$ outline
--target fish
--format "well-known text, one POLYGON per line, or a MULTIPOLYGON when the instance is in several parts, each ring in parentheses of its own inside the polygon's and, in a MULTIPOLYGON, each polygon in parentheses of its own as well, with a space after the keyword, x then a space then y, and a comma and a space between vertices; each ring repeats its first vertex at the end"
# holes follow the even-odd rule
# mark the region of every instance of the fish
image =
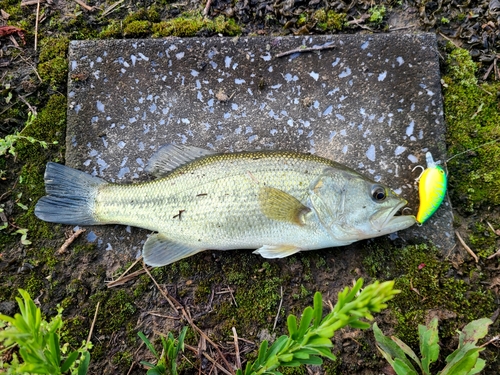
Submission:
POLYGON ((372 180, 349 168, 331 160, 314 155, 288 151, 253 151, 230 153, 219 153, 194 147, 169 144, 162 147, 153 155, 145 170, 156 178, 150 181, 130 184, 116 184, 63 165, 51 162, 47 164, 44 177, 47 195, 41 198, 35 206, 35 215, 43 221, 74 225, 93 225, 120 224, 143 228, 155 232, 147 238, 142 250, 143 261, 150 266, 158 267, 167 265, 205 250, 253 249, 264 258, 282 258, 303 251, 347 245, 356 241, 380 236, 408 228, 417 222, 414 215, 399 215, 399 210, 408 203, 388 187, 372 180))
POLYGON ((420 201, 416 219, 419 225, 424 223, 435 213, 442 203, 445 197, 447 188, 447 178, 446 173, 443 168, 434 161, 431 152, 426 152, 426 161, 427 167, 418 178, 419 182, 419 197, 420 201))

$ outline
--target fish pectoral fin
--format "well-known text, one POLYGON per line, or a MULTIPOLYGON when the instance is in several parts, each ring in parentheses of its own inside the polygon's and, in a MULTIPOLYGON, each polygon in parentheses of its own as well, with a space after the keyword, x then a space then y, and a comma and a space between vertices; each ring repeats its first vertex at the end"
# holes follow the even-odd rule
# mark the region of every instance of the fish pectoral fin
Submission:
POLYGON ((302 226, 305 224, 304 219, 304 215, 308 213, 310 209, 302 204, 299 200, 284 191, 274 188, 265 186, 261 188, 259 194, 259 201, 261 210, 264 215, 271 219, 293 223, 302 226))
POLYGON ((150 266, 157 267, 164 266, 193 255, 199 252, 203 251, 203 249, 193 248, 189 246, 172 241, 162 234, 160 233, 150 235, 143 246, 142 255, 145 263, 150 266))
POLYGON ((204 156, 216 154, 214 151, 204 149, 191 146, 180 146, 172 144, 168 144, 161 147, 152 155, 145 169, 146 172, 155 176, 156 177, 162 177, 178 167, 204 156))
POLYGON ((253 252, 255 254, 259 254, 263 257, 268 259, 281 258, 287 257, 301 251, 301 249, 293 245, 264 245, 258 249, 253 252))

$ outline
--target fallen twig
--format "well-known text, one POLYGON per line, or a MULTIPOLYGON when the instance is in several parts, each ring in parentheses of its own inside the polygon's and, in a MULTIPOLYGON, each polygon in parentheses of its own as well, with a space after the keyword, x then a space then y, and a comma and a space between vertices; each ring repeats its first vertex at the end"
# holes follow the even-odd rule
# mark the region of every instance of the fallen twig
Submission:
POLYGON ((59 255, 64 254, 71 243, 82 233, 86 231, 85 229, 79 229, 70 236, 63 244, 56 253, 59 255))
POLYGON ((120 276, 119 279, 107 282, 107 287, 110 288, 123 285, 129 281, 132 280, 138 276, 147 272, 142 269, 133 272, 126 276, 120 276))
POLYGON ((99 300, 96 305, 96 308, 94 316, 90 329, 87 339, 87 345, 89 344, 93 331, 96 321, 99 307, 100 303, 99 300))
POLYGON ((209 355, 205 352, 203 352, 202 355, 207 359, 216 367, 227 375, 233 375, 234 373, 234 372, 232 373, 228 371, 223 367, 209 355))
POLYGON ((496 252, 488 257, 486 258, 489 260, 490 260, 496 257, 496 256, 500 256, 500 250, 499 248, 496 252))
POLYGON ((241 363, 239 349, 238 338, 237 333, 235 327, 232 327, 233 336, 234 340, 235 352, 235 362, 237 370, 242 368, 241 363))
POLYGON ((37 0, 36 16, 35 25, 35 33, 34 48, 35 52, 37 50, 38 32, 39 17, 40 5, 40 0, 37 0))
POLYGON ((26 0, 21 2, 21 6, 25 6, 34 5, 40 3, 45 2, 45 0, 26 0))
POLYGON ((203 15, 204 17, 208 15, 210 9, 211 3, 212 5, 212 0, 207 0, 207 2, 203 12, 203 15))
POLYGON ((281 285, 280 292, 280 301, 277 314, 275 318, 274 324, 273 327, 273 332, 276 328, 277 322, 278 322, 279 316, 281 309, 283 301, 283 288, 281 285))
POLYGON ((454 47, 460 48, 460 46, 456 44, 453 40, 448 37, 441 32, 439 32, 439 36, 440 35, 444 38, 450 42, 456 46, 454 47))
POLYGON ((94 6, 90 6, 85 3, 81 0, 73 0, 86 10, 91 12, 96 10, 98 8, 94 6))
POLYGON ((120 0, 116 2, 103 11, 102 15, 101 16, 103 17, 107 15, 113 11, 117 6, 124 2, 124 0, 120 0))
POLYGON ((484 75, 482 79, 484 82, 487 79, 493 69, 493 68, 496 63, 496 59, 494 59, 494 60, 484 75))
POLYGON ((487 342, 478 347, 481 348, 482 348, 486 346, 495 341, 496 341, 500 340, 500 336, 496 336, 494 337, 487 342))
POLYGON ((479 260, 477 256, 464 241, 460 235, 458 231, 455 231, 457 237, 462 245, 465 249, 474 259, 477 264, 479 260))
POLYGON ((406 25, 408 26, 404 26, 395 28, 389 28, 388 32, 389 31, 396 31, 412 28, 417 26, 415 25, 406 25))
POLYGON ((317 51, 336 48, 335 47, 332 41, 332 43, 320 46, 307 47, 303 45, 298 48, 288 51, 277 54, 275 57, 278 58, 294 54, 295 53, 299 53, 317 51))
POLYGON ((143 269, 138 271, 136 271, 131 274, 127 276, 125 276, 141 259, 142 261, 142 256, 141 256, 130 266, 115 280, 108 282, 107 283, 108 288, 113 287, 119 285, 121 285, 127 281, 130 280, 132 275, 136 276, 146 272, 143 269), (124 279, 128 279, 125 282, 124 279))
POLYGON ((28 108, 31 113, 35 116, 37 115, 37 113, 36 108, 32 107, 28 101, 22 96, 18 96, 18 99, 22 101, 28 108))

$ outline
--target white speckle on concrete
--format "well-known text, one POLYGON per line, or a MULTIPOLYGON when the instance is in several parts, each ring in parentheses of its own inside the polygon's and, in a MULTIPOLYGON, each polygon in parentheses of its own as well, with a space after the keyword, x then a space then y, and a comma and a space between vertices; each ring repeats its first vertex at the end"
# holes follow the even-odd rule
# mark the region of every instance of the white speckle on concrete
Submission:
POLYGON ((375 147, 372 143, 366 152, 366 155, 369 160, 374 161, 375 161, 376 156, 375 153, 375 147))
POLYGON ((378 80, 379 82, 384 81, 387 75, 387 71, 385 71, 381 73, 378 76, 378 80))
POLYGON ((397 146, 395 150, 395 156, 398 156, 402 154, 407 148, 403 146, 397 146))
POLYGON ((418 162, 418 158, 414 155, 413 154, 409 154, 408 157, 408 158, 412 163, 416 163, 418 162))
POLYGON ((411 136, 413 133, 414 129, 414 125, 415 125, 413 120, 412 120, 406 129, 406 134, 407 136, 411 136))
POLYGON ((272 57, 270 53, 269 52, 265 55, 261 55, 260 57, 265 61, 270 61, 272 57))
POLYGON ((349 67, 345 67, 347 68, 339 74, 339 78, 344 78, 350 76, 352 72, 350 68, 349 67))
POLYGON ((312 71, 308 74, 316 81, 317 81, 319 77, 319 74, 313 71, 312 71))
POLYGON ((96 104, 97 108, 98 111, 103 112, 104 112, 105 107, 103 103, 102 102, 98 100, 96 104))

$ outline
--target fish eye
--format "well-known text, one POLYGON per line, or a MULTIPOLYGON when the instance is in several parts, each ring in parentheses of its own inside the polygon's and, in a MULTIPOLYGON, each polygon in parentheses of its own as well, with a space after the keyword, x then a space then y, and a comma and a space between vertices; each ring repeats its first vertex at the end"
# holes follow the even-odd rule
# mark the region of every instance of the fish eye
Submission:
POLYGON ((375 202, 379 202, 383 201, 387 197, 386 190, 381 186, 374 186, 372 189, 372 197, 375 202))

